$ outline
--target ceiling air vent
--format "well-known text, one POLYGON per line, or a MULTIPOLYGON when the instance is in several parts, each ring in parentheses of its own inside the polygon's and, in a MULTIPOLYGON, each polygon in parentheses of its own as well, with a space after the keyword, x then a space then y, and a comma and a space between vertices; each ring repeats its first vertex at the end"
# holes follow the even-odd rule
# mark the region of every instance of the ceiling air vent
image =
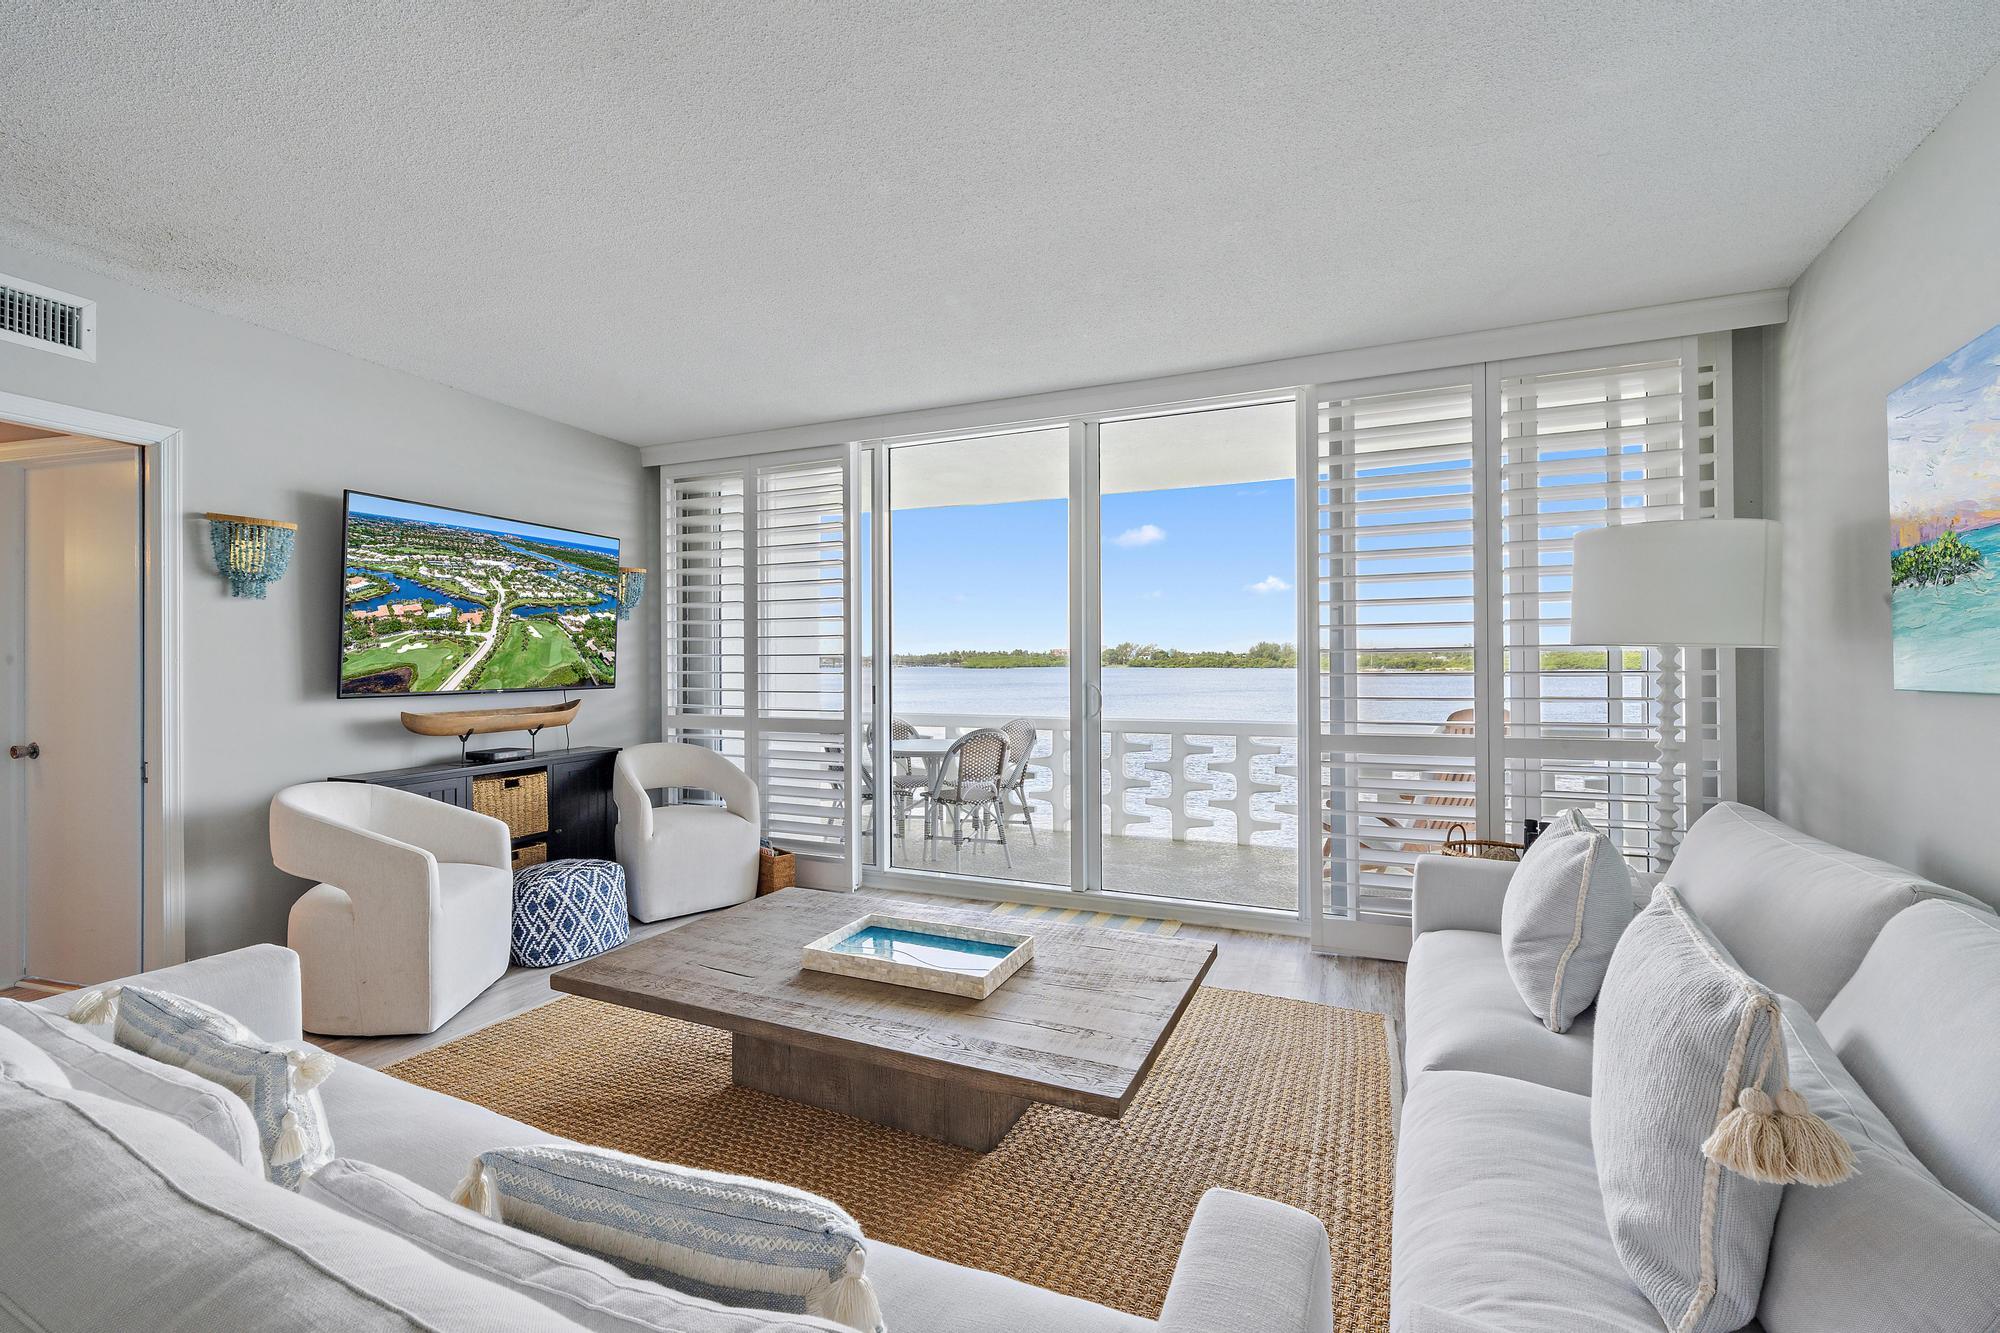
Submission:
POLYGON ((0 273, 0 339, 88 360, 95 360, 96 303, 0 273))

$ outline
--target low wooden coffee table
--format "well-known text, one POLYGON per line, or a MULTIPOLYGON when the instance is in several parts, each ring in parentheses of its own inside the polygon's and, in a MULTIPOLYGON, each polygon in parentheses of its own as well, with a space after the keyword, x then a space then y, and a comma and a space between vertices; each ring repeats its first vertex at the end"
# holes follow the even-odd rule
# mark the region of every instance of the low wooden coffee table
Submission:
POLYGON ((558 971, 549 979, 556 990, 728 1030, 732 1035, 732 1072, 735 1083, 980 1151, 993 1149, 1031 1104, 1042 1102, 1113 1117, 1123 1115, 1214 959, 1215 946, 1133 933, 996 918, 983 911, 791 887, 558 971), (1035 957, 989 998, 974 1000, 800 968, 802 945, 874 911, 1016 929, 1037 936, 1035 957))

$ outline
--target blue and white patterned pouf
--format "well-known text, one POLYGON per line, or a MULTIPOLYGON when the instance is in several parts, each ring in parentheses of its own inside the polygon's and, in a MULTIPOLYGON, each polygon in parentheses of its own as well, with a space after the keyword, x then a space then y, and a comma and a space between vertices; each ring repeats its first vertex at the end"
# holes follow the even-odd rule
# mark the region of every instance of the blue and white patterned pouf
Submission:
POLYGON ((513 962, 528 967, 547 967, 595 956, 626 942, 629 934, 628 904, 623 867, 616 862, 593 859, 561 859, 524 868, 515 875, 512 938, 513 962))

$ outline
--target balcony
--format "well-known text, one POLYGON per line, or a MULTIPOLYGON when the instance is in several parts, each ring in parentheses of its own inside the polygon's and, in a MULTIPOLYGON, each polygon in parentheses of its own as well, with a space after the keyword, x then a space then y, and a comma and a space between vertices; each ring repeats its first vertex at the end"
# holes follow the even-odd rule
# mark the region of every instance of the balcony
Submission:
MULTIPOLYGON (((1106 718, 1099 782, 1106 814, 1102 857, 1105 888, 1118 892, 1233 906, 1296 910, 1296 747, 1285 723, 1106 718)), ((1009 829, 1010 868, 997 845, 969 842, 955 855, 947 834, 927 848, 920 813, 912 814, 892 850, 895 867, 1067 887, 1071 879, 1072 823, 1068 717, 1029 717, 1039 734, 1030 762, 1029 792, 1034 833, 1017 820, 1009 829)), ((950 739, 980 727, 1000 727, 1015 715, 911 713, 899 715, 927 736, 950 739)))

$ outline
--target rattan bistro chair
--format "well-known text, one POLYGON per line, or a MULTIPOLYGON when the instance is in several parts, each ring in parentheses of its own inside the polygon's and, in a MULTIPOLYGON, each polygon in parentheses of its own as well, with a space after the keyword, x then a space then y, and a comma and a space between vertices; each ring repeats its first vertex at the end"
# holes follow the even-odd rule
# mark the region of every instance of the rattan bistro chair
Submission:
POLYGON ((1039 740, 1039 731, 1026 718, 1014 718, 1001 728, 1008 742, 1008 765, 1002 776, 1002 823, 1017 814, 1026 824, 1033 845, 1038 845, 1031 802, 1026 792, 1030 774, 1030 760, 1039 740))
MULTIPOLYGON (((905 838, 907 821, 914 806, 926 799, 930 780, 915 771, 911 759, 892 759, 890 793, 893 836, 905 838)), ((864 729, 864 743, 861 759, 864 798, 870 805, 870 821, 874 818, 876 791, 874 768, 874 723, 869 722, 864 729)), ((890 730, 892 743, 913 739, 920 735, 917 727, 900 718, 892 718, 890 730)))
POLYGON ((961 859, 964 842, 984 843, 981 831, 990 824, 1011 870, 1011 854, 1007 847, 1004 796, 1001 780, 1007 769, 1009 742, 1004 732, 989 727, 969 731, 954 741, 932 771, 925 812, 926 854, 932 856, 941 833, 939 826, 946 810, 951 815, 955 870, 961 859), (973 828, 970 840, 966 832, 968 818, 973 828))

